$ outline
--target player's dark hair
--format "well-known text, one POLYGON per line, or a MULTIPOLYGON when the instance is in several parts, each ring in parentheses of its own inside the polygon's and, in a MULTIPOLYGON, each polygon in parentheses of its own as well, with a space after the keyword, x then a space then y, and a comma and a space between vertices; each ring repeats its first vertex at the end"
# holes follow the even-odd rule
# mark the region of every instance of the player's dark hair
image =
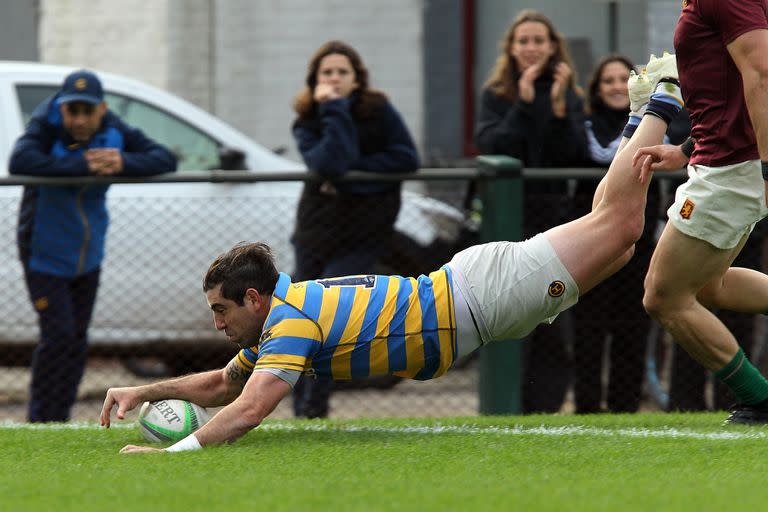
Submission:
POLYGON ((252 243, 246 242, 240 242, 227 252, 217 257, 210 266, 205 276, 203 284, 203 291, 207 292, 221 284, 221 295, 226 299, 232 300, 240 306, 244 305, 244 296, 248 288, 254 288, 261 294, 273 294, 278 278, 278 274, 271 249, 266 244, 259 242, 252 243))

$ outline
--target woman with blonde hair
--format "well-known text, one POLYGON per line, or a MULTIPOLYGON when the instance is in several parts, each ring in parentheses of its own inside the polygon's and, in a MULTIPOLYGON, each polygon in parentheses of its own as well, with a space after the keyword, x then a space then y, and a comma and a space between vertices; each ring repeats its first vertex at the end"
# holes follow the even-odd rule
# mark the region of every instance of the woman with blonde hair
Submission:
MULTIPOLYGON (((533 10, 523 10, 517 15, 499 43, 500 54, 483 90, 475 136, 478 149, 482 154, 504 154, 520 159, 526 167, 560 167, 580 165, 586 152, 583 105, 575 80, 574 68, 565 39, 544 14, 533 10)), ((560 409, 569 381, 567 368, 569 364, 565 344, 565 324, 562 320, 534 331, 525 346, 524 367, 527 376, 524 380, 523 399, 523 412, 555 412, 560 409)), ((523 231, 526 238, 556 226, 571 217, 567 180, 555 180, 528 180, 525 184, 523 231)))
POLYGON ((476 133, 476 141, 481 154, 506 154, 522 160, 526 166, 540 167, 558 165, 573 165, 583 157, 585 148, 583 129, 583 103, 575 83, 575 72, 566 42, 548 18, 538 11, 526 10, 520 12, 500 41, 500 54, 485 85, 476 133))

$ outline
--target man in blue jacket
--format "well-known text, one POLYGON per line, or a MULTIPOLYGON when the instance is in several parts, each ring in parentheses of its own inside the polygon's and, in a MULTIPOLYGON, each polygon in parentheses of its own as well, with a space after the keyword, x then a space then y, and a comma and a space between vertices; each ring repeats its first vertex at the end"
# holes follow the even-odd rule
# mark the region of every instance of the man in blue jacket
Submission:
MULTIPOLYGON (((28 416, 30 422, 68 421, 87 359, 87 333, 98 286, 108 222, 106 195, 109 184, 81 186, 28 186, 24 188, 18 227, 18 244, 30 297, 39 317, 41 339, 33 355, 31 391, 28 416)), ((22 137, 16 143, 9 162, 9 173, 49 177, 130 175, 145 176, 176 171, 176 158, 170 151, 149 139, 140 131, 125 124, 107 108, 100 80, 93 72, 78 70, 67 76, 60 91, 37 107, 22 137)))

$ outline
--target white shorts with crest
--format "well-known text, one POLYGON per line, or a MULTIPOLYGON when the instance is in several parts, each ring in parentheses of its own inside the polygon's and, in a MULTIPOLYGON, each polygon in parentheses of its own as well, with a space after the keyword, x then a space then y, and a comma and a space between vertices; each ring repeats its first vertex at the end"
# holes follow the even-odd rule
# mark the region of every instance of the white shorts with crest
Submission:
POLYGON ((551 323, 559 313, 575 304, 578 300, 579 293, 577 285, 556 254, 551 244, 542 233, 524 242, 494 242, 474 246, 456 254, 449 264, 454 276, 454 285, 460 288, 476 322, 483 343, 500 340, 523 338, 542 322, 551 323))
POLYGON ((762 175, 760 160, 753 160, 721 167, 711 167, 700 165, 688 165, 689 179, 677 189, 674 203, 667 212, 670 221, 676 229, 685 234, 707 242, 720 249, 730 249, 736 246, 744 235, 750 234, 756 222, 768 215, 765 202, 764 181, 762 175))

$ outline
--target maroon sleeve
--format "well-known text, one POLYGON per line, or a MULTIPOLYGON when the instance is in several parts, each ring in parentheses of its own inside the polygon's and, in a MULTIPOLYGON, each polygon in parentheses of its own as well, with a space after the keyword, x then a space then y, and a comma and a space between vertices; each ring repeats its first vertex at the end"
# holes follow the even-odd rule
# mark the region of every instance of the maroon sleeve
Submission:
POLYGON ((726 46, 741 35, 754 30, 768 29, 768 2, 764 0, 697 0, 700 14, 709 24, 719 30, 724 45, 726 46))

